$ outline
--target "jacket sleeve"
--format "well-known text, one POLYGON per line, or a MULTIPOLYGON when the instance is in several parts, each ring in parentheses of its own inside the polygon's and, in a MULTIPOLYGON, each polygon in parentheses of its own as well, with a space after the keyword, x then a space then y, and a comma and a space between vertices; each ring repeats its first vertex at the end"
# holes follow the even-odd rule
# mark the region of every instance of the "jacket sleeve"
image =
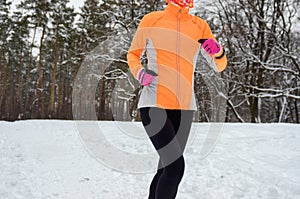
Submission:
MULTIPOLYGON (((223 71, 226 68, 227 64, 227 59, 226 54, 223 55, 224 52, 225 54, 225 52, 222 46, 221 45, 221 49, 219 53, 215 55, 214 54, 214 59, 215 61, 219 72, 223 71), (218 57, 222 56, 221 58, 218 57)), ((204 22, 204 23, 205 28, 204 26, 203 38, 212 38, 216 40, 208 24, 206 23, 208 22, 204 22)))
POLYGON ((137 79, 137 75, 140 69, 144 68, 143 67, 140 60, 141 56, 146 45, 146 41, 147 37, 146 38, 147 22, 146 17, 143 17, 143 18, 140 23, 133 38, 132 42, 127 54, 127 60, 129 67, 130 70, 134 77, 137 79))

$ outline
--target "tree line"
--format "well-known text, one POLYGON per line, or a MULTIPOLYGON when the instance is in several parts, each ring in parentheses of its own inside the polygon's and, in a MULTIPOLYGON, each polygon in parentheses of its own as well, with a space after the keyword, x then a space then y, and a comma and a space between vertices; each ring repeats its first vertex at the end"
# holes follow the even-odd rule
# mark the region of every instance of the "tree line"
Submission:
MULTIPOLYGON (((90 80, 96 77, 97 85, 95 94, 81 88, 80 92, 81 98, 87 101, 80 106, 80 115, 75 118, 89 119, 91 104, 85 103, 91 102, 99 120, 138 120, 138 112, 136 108, 140 87, 129 92, 118 86, 120 81, 127 86, 137 82, 128 76, 128 67, 126 63, 126 53, 128 49, 133 35, 141 19, 145 14, 155 10, 162 10, 165 5, 165 1, 135 0, 124 1, 118 0, 85 0, 82 8, 77 13, 69 4, 69 0, 22 0, 15 11, 11 11, 11 0, 2 0, 0 6, 0 119, 4 120, 33 119, 74 119, 74 110, 72 106, 74 86, 80 86, 77 75, 83 63, 96 67, 94 62, 89 63, 88 59, 97 47, 106 44, 110 37, 119 38, 119 45, 108 47, 117 57, 106 56, 101 59, 108 59, 112 60, 102 75, 96 69, 90 80)), ((297 10, 299 6, 299 0, 282 1, 278 0, 251 0, 223 1, 219 0, 209 5, 198 4, 194 10, 196 15, 207 20, 216 36, 221 42, 226 50, 229 61, 228 68, 220 75, 228 88, 225 98, 227 102, 226 115, 226 122, 284 122, 299 123, 300 77, 300 69, 299 58, 300 46, 297 10)), ((200 74, 195 71, 195 90, 198 101, 199 114, 195 117, 197 121, 209 122, 211 113, 211 97, 208 88, 200 74)))

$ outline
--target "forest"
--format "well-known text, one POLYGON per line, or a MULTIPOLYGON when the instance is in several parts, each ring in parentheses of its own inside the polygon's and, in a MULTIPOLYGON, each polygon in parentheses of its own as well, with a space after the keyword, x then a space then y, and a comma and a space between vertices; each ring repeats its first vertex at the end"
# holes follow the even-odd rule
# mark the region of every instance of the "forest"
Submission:
MULTIPOLYGON (((139 116, 136 106, 141 88, 128 71, 126 54, 137 26, 144 15, 150 12, 164 9, 166 1, 138 0, 86 0, 78 12, 69 4, 69 0, 23 0, 12 10, 12 0, 0 0, 0 120, 10 121, 32 119, 58 119, 71 120, 76 119, 89 120, 93 119, 106 120, 139 121, 139 116)), ((217 0, 215 1, 195 1, 195 7, 190 11, 207 21, 216 37, 226 50, 228 61, 227 69, 218 75, 226 87, 226 93, 220 93, 225 101, 225 122, 275 123, 279 122, 300 123, 300 0, 217 0)), ((195 122, 212 122, 212 109, 216 108, 212 103, 214 99, 202 73, 196 69, 194 89, 196 94, 198 109, 195 122)))

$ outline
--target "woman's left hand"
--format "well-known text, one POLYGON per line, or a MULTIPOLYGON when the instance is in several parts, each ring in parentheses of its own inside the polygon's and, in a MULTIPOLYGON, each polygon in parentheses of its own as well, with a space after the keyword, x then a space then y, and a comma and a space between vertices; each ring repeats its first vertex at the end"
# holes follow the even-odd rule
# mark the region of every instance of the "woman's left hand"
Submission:
POLYGON ((201 45, 208 54, 213 55, 217 54, 221 51, 221 47, 220 44, 213 39, 209 38, 211 39, 202 39, 198 41, 202 44, 201 45))

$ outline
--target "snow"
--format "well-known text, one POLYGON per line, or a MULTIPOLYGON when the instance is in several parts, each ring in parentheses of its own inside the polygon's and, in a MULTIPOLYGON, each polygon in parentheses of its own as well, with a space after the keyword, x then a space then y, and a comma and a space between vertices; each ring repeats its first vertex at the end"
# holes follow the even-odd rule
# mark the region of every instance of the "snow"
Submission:
MULTIPOLYGON (((77 127, 79 122, 72 121, 40 120, 10 122, 0 122, 0 199, 7 199, 55 199, 79 199, 83 198, 94 199, 105 199, 127 198, 134 199, 147 198, 148 187, 155 169, 139 174, 119 171, 111 167, 105 166, 87 151, 77 127)), ((178 199, 253 199, 261 198, 266 199, 295 199, 300 198, 300 125, 294 124, 235 124, 227 123, 222 125, 222 134, 213 151, 204 159, 200 157, 201 146, 211 124, 207 123, 193 124, 192 133, 185 155, 186 165, 186 172, 179 189, 178 199)), ((117 147, 132 153, 143 153, 154 152, 153 148, 139 122, 109 122, 97 122, 105 137, 117 147), (129 134, 123 129, 132 129, 133 125, 140 131, 129 134)), ((119 161, 119 163, 130 166, 130 162, 119 161)), ((80 122, 88 127, 91 122, 80 122)))

